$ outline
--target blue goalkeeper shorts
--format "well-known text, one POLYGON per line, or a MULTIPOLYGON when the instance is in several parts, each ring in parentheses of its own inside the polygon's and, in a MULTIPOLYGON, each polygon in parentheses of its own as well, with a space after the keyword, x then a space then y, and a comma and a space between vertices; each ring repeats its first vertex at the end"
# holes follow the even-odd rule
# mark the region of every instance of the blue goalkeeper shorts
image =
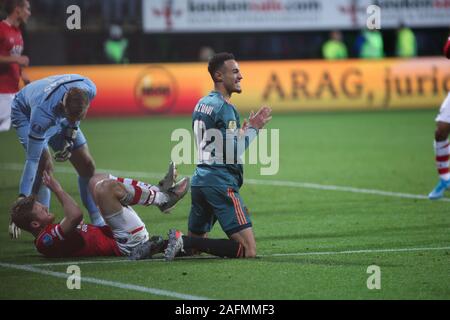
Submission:
POLYGON ((236 189, 229 187, 201 187, 193 186, 191 189, 191 199, 192 199, 188 225, 189 229, 192 233, 199 234, 210 232, 214 224, 218 221, 222 229, 228 236, 252 226, 248 212, 239 193, 236 189))

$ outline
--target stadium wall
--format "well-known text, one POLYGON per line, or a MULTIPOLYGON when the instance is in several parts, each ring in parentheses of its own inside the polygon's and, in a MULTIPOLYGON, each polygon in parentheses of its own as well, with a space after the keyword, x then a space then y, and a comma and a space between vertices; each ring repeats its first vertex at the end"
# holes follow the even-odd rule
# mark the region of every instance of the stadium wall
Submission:
MULTIPOLYGON (((263 105, 269 105, 277 112, 283 112, 324 110, 359 110, 437 108, 450 90, 450 63, 444 58, 418 58, 414 59, 355 60, 336 61, 308 60, 242 62, 240 66, 243 77, 242 83, 243 93, 233 95, 232 102, 244 113, 263 105)), ((31 79, 36 80, 53 74, 75 73, 84 75, 92 79, 97 85, 97 96, 90 109, 89 116, 129 116, 159 114, 190 114, 198 99, 207 94, 213 87, 205 63, 180 63, 178 64, 149 64, 44 67, 31 67, 27 69, 31 79)))

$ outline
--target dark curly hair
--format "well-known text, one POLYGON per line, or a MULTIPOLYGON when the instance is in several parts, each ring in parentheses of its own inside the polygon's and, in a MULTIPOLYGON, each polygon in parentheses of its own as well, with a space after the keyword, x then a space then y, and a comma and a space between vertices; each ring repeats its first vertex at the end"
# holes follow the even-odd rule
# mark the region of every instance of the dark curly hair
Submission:
POLYGON ((226 52, 222 52, 214 55, 210 58, 208 65, 208 70, 214 82, 216 82, 215 78, 214 77, 215 72, 219 70, 224 64, 225 61, 230 60, 235 60, 234 54, 226 52))

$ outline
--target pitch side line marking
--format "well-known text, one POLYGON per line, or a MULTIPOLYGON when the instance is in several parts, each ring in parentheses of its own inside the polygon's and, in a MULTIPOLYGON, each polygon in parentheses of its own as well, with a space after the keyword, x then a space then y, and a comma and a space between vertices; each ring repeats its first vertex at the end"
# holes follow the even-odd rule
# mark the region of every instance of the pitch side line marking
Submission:
MULTIPOLYGON (((309 252, 289 253, 258 255, 258 257, 270 257, 293 256, 323 255, 357 254, 362 253, 391 253, 408 252, 427 251, 450 250, 450 246, 445 247, 433 247, 411 248, 371 249, 352 250, 336 251, 327 251, 309 252)), ((49 263, 29 264, 25 266, 29 266, 38 267, 51 266, 70 265, 74 264, 78 265, 89 264, 104 264, 130 262, 134 262, 127 259, 112 259, 106 260, 100 260, 63 262, 49 263)), ((202 259, 218 259, 217 257, 211 256, 202 256, 198 257, 183 257, 177 258, 177 260, 202 259)), ((155 258, 157 259, 152 259, 137 261, 140 262, 161 262, 165 260, 161 258, 155 258)))
MULTIPOLYGON (((105 280, 89 277, 85 277, 81 276, 81 282, 90 283, 123 289, 147 293, 160 296, 164 296, 181 299, 188 300, 211 300, 208 298, 204 297, 185 294, 164 290, 129 284, 105 280)), ((1 267, 25 271, 54 277, 59 278, 67 279, 69 276, 69 274, 58 272, 43 270, 34 267, 29 265, 20 265, 5 263, 0 262, 1 267)))
MULTIPOLYGON (((104 263, 108 264, 111 263, 115 263, 148 262, 165 262, 164 258, 159 257, 157 258, 149 259, 137 261, 134 260, 130 260, 126 258, 109 259, 97 260, 86 260, 66 262, 43 263, 31 264, 25 264, 31 266, 38 267, 66 265, 79 264, 79 265, 88 264, 104 263)), ((207 255, 203 256, 196 256, 188 257, 190 256, 176 258, 179 260, 189 260, 196 259, 194 260, 205 259, 215 259, 219 257, 207 255)))
POLYGON ((385 249, 372 249, 374 250, 368 249, 357 250, 337 251, 311 252, 292 253, 280 254, 274 254, 268 255, 265 257, 272 256, 270 257, 289 256, 295 256, 318 255, 325 255, 346 254, 369 253, 390 253, 422 251, 450 250, 450 246, 448 247, 440 247, 418 248, 407 248, 385 249))
MULTIPOLYGON (((274 186, 291 187, 322 190, 369 194, 392 197, 412 199, 428 200, 427 195, 408 194, 406 193, 392 192, 380 190, 359 188, 341 186, 329 185, 324 185, 312 183, 277 180, 246 179, 245 182, 249 184, 274 186)), ((110 173, 117 176, 124 176, 146 178, 154 178, 159 179, 164 175, 162 174, 147 172, 121 171, 102 169, 97 169, 98 172, 110 173)), ((19 171, 23 171, 23 165, 15 163, 0 164, 0 169, 4 170, 19 171)), ((75 170, 70 167, 55 167, 54 171, 58 173, 71 174, 75 174, 75 170)), ((437 201, 450 202, 450 198, 442 198, 437 201)))

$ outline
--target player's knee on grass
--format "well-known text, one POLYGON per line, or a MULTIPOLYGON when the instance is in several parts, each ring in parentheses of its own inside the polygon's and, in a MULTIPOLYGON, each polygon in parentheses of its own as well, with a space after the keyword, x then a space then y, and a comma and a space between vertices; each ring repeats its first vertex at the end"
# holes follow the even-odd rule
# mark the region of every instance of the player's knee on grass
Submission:
POLYGON ((230 238, 240 243, 240 245, 244 248, 244 252, 240 254, 241 257, 248 258, 255 258, 256 256, 256 244, 253 233, 250 227, 246 229, 242 230, 231 235, 230 238))
POLYGON ((252 245, 245 246, 244 244, 245 252, 245 258, 255 258, 256 256, 256 246, 252 245))

